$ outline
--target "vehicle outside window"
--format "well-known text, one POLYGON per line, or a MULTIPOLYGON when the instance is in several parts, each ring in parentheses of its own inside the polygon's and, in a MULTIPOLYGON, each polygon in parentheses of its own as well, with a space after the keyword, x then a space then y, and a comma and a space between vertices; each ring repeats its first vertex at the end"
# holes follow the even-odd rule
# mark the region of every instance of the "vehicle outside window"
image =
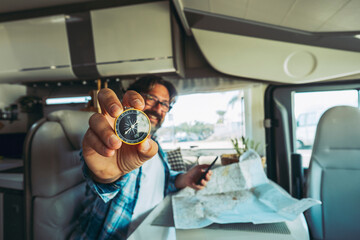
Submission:
POLYGON ((294 94, 294 111, 296 122, 295 128, 296 144, 296 152, 302 154, 303 163, 303 167, 308 168, 311 155, 312 147, 315 137, 317 124, 323 113, 329 108, 340 105, 346 105, 359 107, 358 101, 358 90, 340 90, 338 91, 327 91, 305 92, 298 92, 294 94))
POLYGON ((316 127, 319 120, 323 112, 319 111, 320 112, 308 112, 300 114, 297 121, 296 128, 296 132, 297 148, 299 149, 303 149, 307 147, 311 147, 313 143, 315 136, 316 127))

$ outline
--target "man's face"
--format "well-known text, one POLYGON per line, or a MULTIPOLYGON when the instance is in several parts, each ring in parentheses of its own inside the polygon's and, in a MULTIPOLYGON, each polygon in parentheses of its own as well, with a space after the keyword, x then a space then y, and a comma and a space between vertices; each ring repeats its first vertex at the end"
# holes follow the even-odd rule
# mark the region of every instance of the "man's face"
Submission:
POLYGON ((147 94, 153 97, 155 97, 152 101, 148 101, 146 97, 144 97, 145 103, 145 107, 142 111, 149 117, 151 124, 152 129, 151 130, 151 134, 155 134, 156 130, 160 128, 164 120, 167 113, 166 109, 158 102, 157 102, 153 100, 157 98, 157 100, 163 103, 167 103, 169 106, 170 96, 169 98, 169 93, 166 87, 160 84, 155 84, 152 90, 150 90, 147 94))

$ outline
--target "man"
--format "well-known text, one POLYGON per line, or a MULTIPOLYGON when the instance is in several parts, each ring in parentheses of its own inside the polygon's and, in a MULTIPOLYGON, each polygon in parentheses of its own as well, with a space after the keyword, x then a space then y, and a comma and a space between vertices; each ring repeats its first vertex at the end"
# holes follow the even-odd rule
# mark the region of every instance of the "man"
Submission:
POLYGON ((115 118, 121 114, 125 107, 132 107, 144 111, 150 119, 152 129, 151 138, 163 122, 174 101, 177 94, 172 84, 158 77, 151 76, 142 78, 131 85, 125 94, 121 103, 113 91, 109 89, 102 89, 98 96, 102 114, 94 114, 89 121, 89 128, 84 137, 83 142, 82 160, 84 161, 84 174, 88 184, 97 197, 88 200, 88 205, 79 220, 80 224, 72 236, 73 239, 125 239, 141 222, 154 206, 161 202, 165 195, 183 188, 188 187, 198 190, 202 189, 210 179, 211 171, 207 174, 205 179, 199 185, 195 184, 208 165, 197 165, 186 173, 177 172, 170 170, 164 153, 155 141, 149 138, 137 145, 128 145, 120 141, 113 130, 115 118))

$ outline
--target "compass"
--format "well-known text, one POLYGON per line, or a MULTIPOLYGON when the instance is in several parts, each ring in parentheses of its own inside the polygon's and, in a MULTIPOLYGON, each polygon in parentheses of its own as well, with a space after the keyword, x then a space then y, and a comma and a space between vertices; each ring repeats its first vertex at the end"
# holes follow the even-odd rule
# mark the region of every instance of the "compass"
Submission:
POLYGON ((120 138, 120 140, 127 144, 132 145, 138 144, 142 142, 146 139, 150 132, 151 128, 150 120, 149 119, 144 112, 136 109, 131 108, 126 110, 117 117, 115 121, 115 131, 116 135, 120 138))

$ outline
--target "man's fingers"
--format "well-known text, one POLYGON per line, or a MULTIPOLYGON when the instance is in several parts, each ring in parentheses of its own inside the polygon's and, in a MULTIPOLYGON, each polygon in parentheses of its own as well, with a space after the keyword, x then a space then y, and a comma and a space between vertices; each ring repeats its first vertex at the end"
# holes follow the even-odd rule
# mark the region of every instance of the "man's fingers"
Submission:
POLYGON ((116 94, 112 90, 108 88, 104 88, 99 91, 98 96, 99 102, 102 112, 104 112, 108 113, 111 117, 115 118, 118 116, 119 116, 123 109, 123 107, 118 98, 116 94))
POLYGON ((94 132, 90 129, 88 129, 88 130, 84 136, 83 143, 83 153, 85 158, 86 156, 84 155, 91 155, 95 153, 95 152, 105 157, 109 157, 114 155, 115 151, 116 150, 112 149, 109 148, 105 145, 103 143, 94 132))
POLYGON ((202 187, 205 187, 207 183, 208 182, 204 179, 200 181, 202 182, 200 183, 202 187))
POLYGON ((146 140, 138 145, 137 144, 137 148, 140 160, 143 161, 144 161, 148 160, 154 156, 155 156, 158 151, 158 147, 157 143, 149 138, 146 139, 146 140))
POLYGON ((123 98, 123 105, 127 107, 132 107, 141 110, 145 107, 144 99, 143 98, 140 94, 135 91, 130 90, 126 92, 123 98))
POLYGON ((121 140, 116 136, 114 131, 112 127, 109 124, 104 115, 100 114, 96 114, 92 115, 89 121, 89 125, 91 130, 93 131, 91 132, 97 136, 97 137, 102 143, 104 145, 108 148, 112 150, 118 149, 121 145, 121 140))
POLYGON ((206 181, 209 181, 210 180, 212 175, 212 171, 210 169, 208 173, 207 173, 205 177, 206 181))
POLYGON ((199 185, 194 183, 192 183, 190 187, 196 190, 201 190, 205 187, 206 183, 205 184, 204 186, 203 184, 203 180, 205 183, 205 179, 204 181, 203 179, 199 185))

